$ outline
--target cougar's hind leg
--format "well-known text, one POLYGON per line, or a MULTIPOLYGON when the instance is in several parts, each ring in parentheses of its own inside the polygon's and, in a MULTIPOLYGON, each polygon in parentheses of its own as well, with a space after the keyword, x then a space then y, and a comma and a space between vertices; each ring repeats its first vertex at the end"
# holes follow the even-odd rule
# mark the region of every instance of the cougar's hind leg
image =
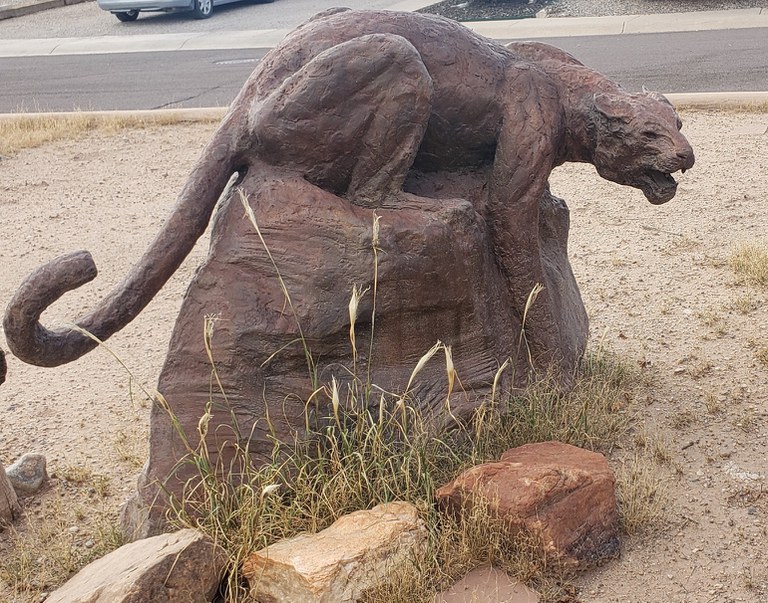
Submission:
POLYGON ((283 82, 282 86, 254 108, 251 117, 254 144, 259 144, 259 153, 266 162, 300 169, 307 180, 336 194, 345 195, 354 203, 369 207, 376 207, 399 195, 427 127, 432 101, 432 80, 417 51, 404 37, 386 34, 374 34, 353 39, 335 46, 319 54, 283 82))
MULTIPOLYGON (((355 142, 357 159, 352 172, 347 194, 354 203, 367 206, 377 206, 398 195, 409 170, 413 163, 427 127, 432 106, 432 80, 418 52, 408 41, 398 36, 376 36, 364 42, 369 46, 371 55, 381 62, 380 73, 372 95, 364 90, 361 95, 369 107, 368 126, 364 137, 355 142), (386 53, 379 46, 383 43, 390 45, 386 53)), ((354 104, 355 98, 349 99, 354 104)))

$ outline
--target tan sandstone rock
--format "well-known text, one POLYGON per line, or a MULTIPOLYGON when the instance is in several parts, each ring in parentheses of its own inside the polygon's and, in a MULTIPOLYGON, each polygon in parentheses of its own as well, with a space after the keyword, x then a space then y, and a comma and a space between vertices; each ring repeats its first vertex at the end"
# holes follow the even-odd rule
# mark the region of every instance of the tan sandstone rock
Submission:
POLYGON ((226 554, 197 530, 187 529, 142 540, 126 545, 88 565, 63 586, 51 594, 46 603, 209 603, 217 590, 226 565, 226 554))
POLYGON ((510 537, 519 530, 524 529, 541 538, 546 550, 567 563, 577 565, 591 563, 617 555, 619 548, 619 519, 614 490, 615 479, 603 455, 558 442, 546 442, 526 445, 506 451, 499 461, 474 467, 466 471, 450 483, 439 489, 436 496, 441 505, 454 512, 471 505, 479 497, 487 501, 492 511, 505 520, 510 529, 510 537))
POLYGON ((251 599, 260 603, 351 603, 357 600, 360 594, 383 578, 392 567, 410 557, 426 544, 426 530, 414 506, 403 501, 379 505, 372 510, 355 512, 341 518, 328 528, 314 535, 302 535, 279 542, 255 553, 245 562, 243 570, 251 588, 251 599))
POLYGON ((16 493, 6 474, 5 469, 0 461, 0 529, 6 524, 10 524, 18 514, 20 510, 16 493))

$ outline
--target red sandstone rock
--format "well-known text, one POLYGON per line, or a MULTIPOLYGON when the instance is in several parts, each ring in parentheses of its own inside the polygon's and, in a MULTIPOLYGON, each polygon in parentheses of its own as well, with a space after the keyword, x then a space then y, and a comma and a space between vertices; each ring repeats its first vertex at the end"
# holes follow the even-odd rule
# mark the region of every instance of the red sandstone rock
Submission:
POLYGON ((478 497, 487 501, 492 512, 504 519, 510 530, 510 537, 520 530, 526 530, 541 538, 547 551, 569 564, 579 565, 596 562, 617 554, 619 549, 619 519, 614 490, 614 478, 605 458, 599 454, 558 442, 547 442, 526 445, 506 451, 499 461, 473 467, 439 489, 436 496, 442 507, 455 512, 472 505, 478 497))

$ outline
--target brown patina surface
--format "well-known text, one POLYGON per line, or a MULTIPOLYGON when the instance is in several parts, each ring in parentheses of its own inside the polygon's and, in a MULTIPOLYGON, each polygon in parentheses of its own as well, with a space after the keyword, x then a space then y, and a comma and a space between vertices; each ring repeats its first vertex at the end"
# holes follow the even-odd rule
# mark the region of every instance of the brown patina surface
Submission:
MULTIPOLYGON (((174 272, 205 229, 222 191, 234 173, 240 175, 216 214, 209 258, 191 283, 158 385, 192 441, 210 391, 210 367, 202 336, 204 316, 218 316, 211 346, 231 407, 216 412, 208 433, 226 450, 233 415, 241 433, 251 434, 253 454, 263 459, 273 444, 264 419, 268 410, 277 438, 288 439, 304 425, 305 401, 313 389, 301 345, 284 346, 297 339, 298 325, 317 359, 318 380, 344 379, 352 361, 347 306, 352 285, 373 285, 372 226, 376 215, 381 221, 372 382, 387 391, 403 386, 429 341, 439 340, 451 345, 468 397, 456 396, 454 414, 466 415, 489 386, 500 363, 513 359, 506 385, 522 385, 530 368, 554 368, 566 383, 585 347, 588 321, 567 258, 568 213, 564 203, 548 193, 550 170, 566 161, 590 161, 604 178, 639 188, 652 203, 667 202, 676 192, 670 173, 693 166, 693 155, 671 106, 656 94, 632 95, 556 48, 534 43, 500 46, 448 21, 421 14, 335 10, 320 14, 289 35, 254 71, 192 172, 169 219, 134 270, 79 325, 103 341, 136 316, 174 272), (241 194, 247 199, 290 292, 297 317, 286 311, 285 297, 259 237, 243 216, 241 194), (526 302, 537 283, 545 287, 526 312, 526 302), (525 312, 525 341, 519 327, 525 312)), ((22 285, 6 313, 5 328, 11 350, 25 361, 49 367, 74 360, 96 345, 82 333, 65 329, 50 332, 37 322, 42 311, 64 292, 95 277, 95 267, 87 252, 79 252, 45 265, 22 285)), ((153 408, 149 460, 140 484, 139 508, 147 507, 183 450, 164 409, 153 408)), ((443 364, 426 367, 413 396, 424 411, 440 410, 446 394, 443 364)), ((357 325, 359 350, 368 350, 373 296, 369 292, 361 304, 357 325)), ((159 516, 154 516, 148 529, 159 528, 159 516)), ((365 351, 357 361, 367 366, 365 351)))

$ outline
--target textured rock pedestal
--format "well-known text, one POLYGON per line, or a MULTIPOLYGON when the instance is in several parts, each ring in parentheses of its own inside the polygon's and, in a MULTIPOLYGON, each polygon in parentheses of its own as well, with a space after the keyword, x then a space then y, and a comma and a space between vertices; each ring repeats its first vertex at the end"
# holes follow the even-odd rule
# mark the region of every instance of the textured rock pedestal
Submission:
MULTIPOLYGON (((318 383, 339 382, 343 400, 353 367, 348 306, 353 286, 367 290, 360 303, 355 326, 358 370, 365 377, 372 328, 374 261, 372 243, 374 219, 379 220, 377 293, 371 381, 385 391, 402 391, 421 356, 438 340, 452 346, 453 360, 464 389, 451 394, 451 415, 466 419, 490 389, 497 368, 509 357, 514 363, 502 376, 499 389, 524 384, 529 372, 527 348, 519 342, 520 324, 510 290, 497 266, 481 211, 483 175, 442 178, 442 199, 413 196, 397 208, 373 210, 357 207, 286 170, 270 177, 250 172, 240 185, 252 207, 261 232, 291 296, 293 310, 288 306, 276 272, 253 225, 245 217, 240 195, 235 191, 223 203, 214 221, 209 257, 190 285, 173 334, 159 386, 194 447, 202 409, 211 398, 210 365, 203 340, 205 316, 217 316, 210 344, 226 399, 215 390, 207 440, 214 462, 230 468, 234 433, 250 434, 249 449, 256 464, 271 456, 275 437, 288 443, 303 435, 308 400, 315 388, 301 341, 302 335, 315 360, 318 383)), ((582 353, 586 335, 586 316, 566 256, 568 210, 560 201, 548 196, 541 201, 541 248, 550 281, 537 303, 550 305, 560 322, 556 330, 563 334, 559 356, 568 375, 582 353)), ((150 456, 125 523, 134 525, 153 501, 164 501, 156 483, 165 481, 167 490, 177 494, 186 480, 195 477, 191 465, 173 469, 186 450, 165 409, 155 405, 151 417, 150 456)), ((410 398, 426 419, 442 426, 448 385, 444 358, 441 353, 425 366, 412 385, 410 398)), ((312 426, 332 415, 329 396, 314 395, 309 419, 312 426)), ((422 175, 407 183, 410 190, 426 194, 437 176, 422 175)), ((162 503, 137 533, 152 533, 162 525, 162 503)), ((538 337, 535 323, 527 328, 528 338, 538 337)))
POLYGON ((45 600, 49 603, 209 603, 217 591, 225 569, 226 557, 224 551, 195 530, 188 529, 174 533, 157 536, 126 545, 88 565, 63 586, 54 592, 45 600))
POLYGON ((415 508, 408 503, 395 502, 378 506, 371 510, 354 512, 341 518, 328 528, 314 535, 303 535, 279 542, 254 554, 244 562, 243 572, 249 582, 251 600, 265 603, 354 603, 363 592, 383 579, 394 566, 412 557, 426 545, 427 534, 415 508))
POLYGON ((18 500, 16 493, 6 474, 5 469, 0 461, 0 530, 4 525, 12 523, 20 511, 18 500))
POLYGON ((602 455, 557 442, 525 445, 505 452, 500 461, 477 466, 464 472, 452 482, 440 488, 437 493, 438 502, 451 512, 458 512, 480 498, 509 526, 511 536, 523 529, 541 538, 546 551, 569 565, 586 565, 614 556, 619 552, 619 519, 614 490, 614 478, 606 460, 602 455))

